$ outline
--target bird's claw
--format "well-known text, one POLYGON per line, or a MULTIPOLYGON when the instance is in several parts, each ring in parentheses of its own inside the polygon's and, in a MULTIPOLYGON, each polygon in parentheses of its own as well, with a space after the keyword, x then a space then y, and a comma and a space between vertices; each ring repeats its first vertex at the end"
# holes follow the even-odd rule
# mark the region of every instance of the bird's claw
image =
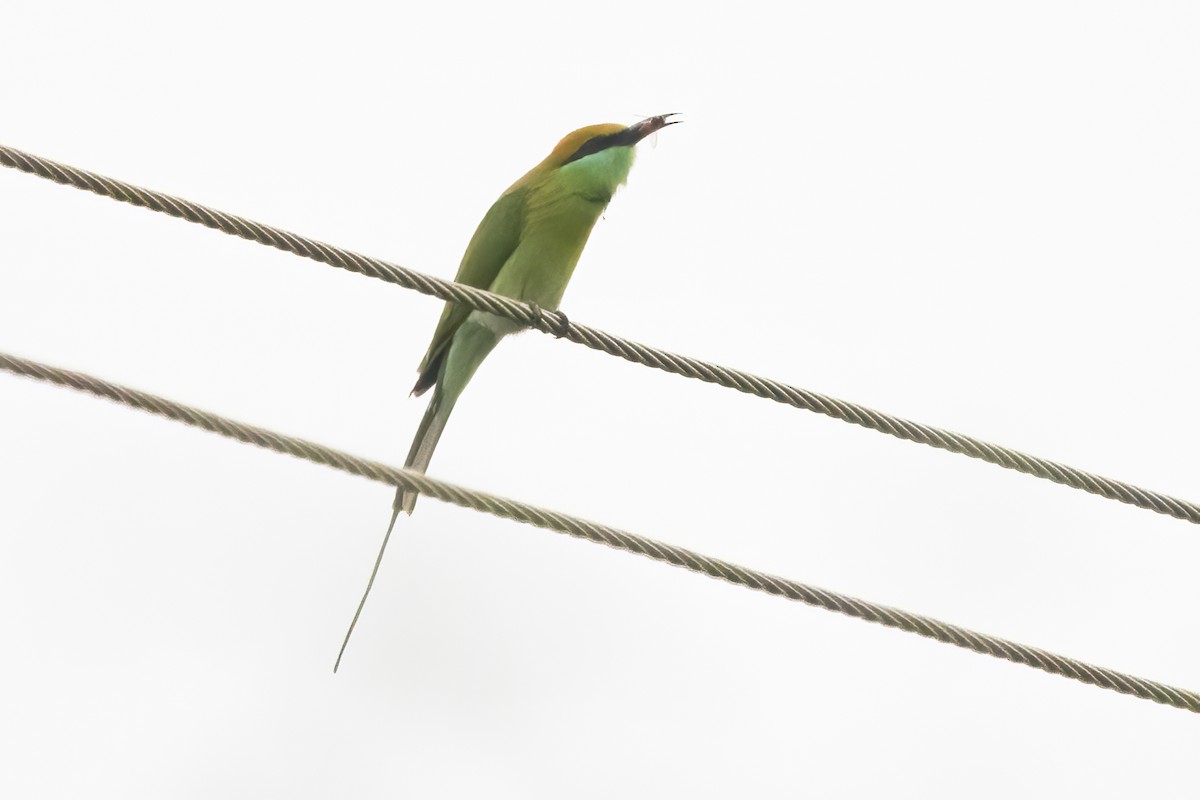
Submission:
POLYGON ((566 337, 569 333, 570 322, 566 314, 559 309, 556 313, 558 317, 558 322, 553 333, 555 337, 560 339, 566 337))
POLYGON ((530 324, 530 327, 537 329, 544 320, 544 315, 540 306, 536 303, 530 302, 529 305, 532 312, 532 320, 530 324))
POLYGON ((549 332, 557 338, 563 338, 568 335, 570 322, 565 313, 560 310, 548 313, 541 308, 537 303, 529 302, 534 319, 530 326, 539 329, 545 323, 549 332))

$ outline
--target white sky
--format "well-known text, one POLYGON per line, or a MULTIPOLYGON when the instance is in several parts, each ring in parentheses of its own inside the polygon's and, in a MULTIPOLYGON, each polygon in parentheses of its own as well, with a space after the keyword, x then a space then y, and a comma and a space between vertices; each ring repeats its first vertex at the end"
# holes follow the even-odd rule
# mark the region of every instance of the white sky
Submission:
MULTIPOLYGON (((679 110, 688 119, 642 148, 630 181, 595 232, 562 307, 575 320, 1195 500, 1199 498, 1196 355, 1200 198, 1200 11, 1194 3, 813 3, 667 7, 643 2, 270 6, 8 2, 0 51, 0 142, 450 278, 473 229, 492 200, 573 127, 679 110)), ((401 526, 340 675, 329 669, 389 515, 389 488, 244 446, 48 385, 0 375, 0 794, 9 797, 731 797, 772 790, 823 797, 1193 796, 1200 726, 1194 716, 428 500, 401 526)), ((1200 641, 1195 634, 1200 528, 1025 476, 528 334, 504 342, 463 396, 430 474, 594 519, 744 564, 1188 688, 1200 690, 1200 641)), ((441 305, 432 299, 5 169, 0 172, 0 350, 87 372, 263 426, 399 465, 424 406, 406 395, 441 305)))

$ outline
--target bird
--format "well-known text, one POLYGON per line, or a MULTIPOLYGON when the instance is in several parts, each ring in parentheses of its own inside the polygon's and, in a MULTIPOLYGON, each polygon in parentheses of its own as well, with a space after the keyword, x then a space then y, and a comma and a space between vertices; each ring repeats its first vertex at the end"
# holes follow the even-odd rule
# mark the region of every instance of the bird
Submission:
MULTIPOLYGON (((556 311, 593 228, 619 187, 625 184, 634 162, 636 145, 650 134, 681 121, 672 113, 649 117, 631 125, 611 123, 584 126, 564 136, 549 155, 509 187, 487 211, 468 244, 457 273, 456 282, 524 301, 539 309, 556 311)), ((418 371, 411 397, 433 390, 404 466, 424 474, 457 401, 482 362, 503 338, 522 329, 521 323, 447 301, 418 371)), ((334 668, 335 673, 375 580, 389 538, 401 512, 412 515, 418 493, 398 486, 390 522, 365 591, 346 634, 334 668)))

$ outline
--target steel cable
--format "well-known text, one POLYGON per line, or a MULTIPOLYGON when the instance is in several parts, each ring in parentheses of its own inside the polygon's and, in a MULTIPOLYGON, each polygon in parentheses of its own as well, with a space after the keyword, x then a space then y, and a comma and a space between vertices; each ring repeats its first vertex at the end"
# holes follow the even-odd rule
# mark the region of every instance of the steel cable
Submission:
POLYGON ((529 327, 632 362, 736 390, 817 413, 914 442, 980 459, 986 462, 1200 525, 1200 505, 950 431, 911 421, 766 378, 634 342, 568 320, 561 312, 542 310, 501 295, 444 280, 155 191, 142 188, 0 145, 0 164, 31 174, 175 217, 429 295, 508 318, 529 327))
POLYGON ((406 470, 363 459, 318 444, 241 423, 83 374, 0 353, 0 369, 85 392, 247 443, 328 466, 392 486, 401 486, 449 503, 607 545, 739 585, 922 636, 1146 700, 1200 713, 1200 694, 1133 676, 925 617, 777 577, 605 526, 512 500, 466 489, 406 470))

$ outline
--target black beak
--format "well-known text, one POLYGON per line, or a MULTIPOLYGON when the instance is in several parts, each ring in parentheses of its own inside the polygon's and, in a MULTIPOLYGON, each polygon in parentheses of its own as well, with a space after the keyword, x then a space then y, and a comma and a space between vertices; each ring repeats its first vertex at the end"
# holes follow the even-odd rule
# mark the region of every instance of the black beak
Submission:
POLYGON ((678 116, 678 113, 669 113, 648 118, 628 127, 622 137, 631 144, 635 144, 650 135, 667 126, 679 123, 683 120, 668 120, 669 117, 678 116))

